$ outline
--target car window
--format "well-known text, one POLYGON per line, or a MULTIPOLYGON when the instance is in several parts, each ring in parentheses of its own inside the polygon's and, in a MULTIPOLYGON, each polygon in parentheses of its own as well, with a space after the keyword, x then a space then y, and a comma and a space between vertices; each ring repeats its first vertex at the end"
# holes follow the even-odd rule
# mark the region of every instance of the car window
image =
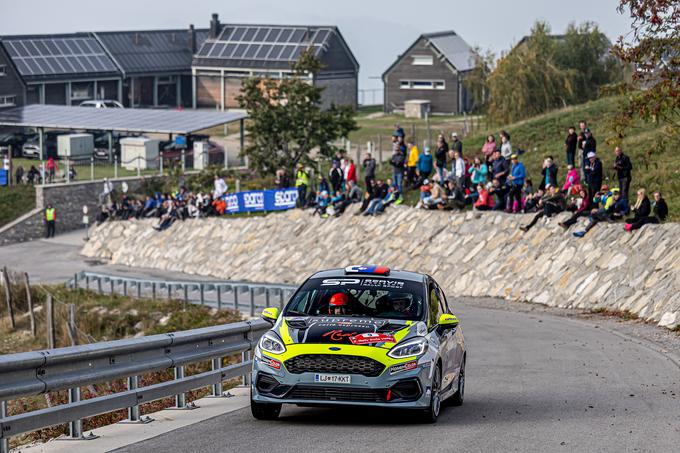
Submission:
POLYGON ((430 283, 428 286, 429 292, 429 313, 428 326, 431 328, 437 325, 439 320, 439 316, 442 314, 440 301, 440 297, 436 288, 434 284, 430 283))
POLYGON ((442 312, 445 313, 451 314, 452 313, 447 300, 445 293, 441 288, 439 285, 436 285, 437 290, 439 294, 440 301, 442 312))
POLYGON ((104 102, 104 105, 107 107, 112 108, 116 108, 117 106, 114 102, 108 101, 110 102, 104 102))

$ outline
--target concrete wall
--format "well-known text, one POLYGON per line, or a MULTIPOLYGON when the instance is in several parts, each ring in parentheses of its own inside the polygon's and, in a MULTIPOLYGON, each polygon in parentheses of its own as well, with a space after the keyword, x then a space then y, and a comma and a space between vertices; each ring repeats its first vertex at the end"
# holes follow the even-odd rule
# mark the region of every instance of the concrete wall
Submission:
POLYGON ((577 239, 556 224, 566 215, 540 222, 528 233, 521 232, 517 225, 528 221, 529 215, 471 212, 463 214, 424 211, 406 207, 394 207, 378 218, 354 217, 352 210, 338 219, 321 219, 306 211, 295 210, 262 218, 208 219, 181 222, 161 233, 152 229, 152 222, 110 222, 91 231, 91 239, 83 250, 85 256, 111 259, 113 263, 211 276, 227 279, 287 283, 300 283, 310 274, 321 269, 359 264, 377 264, 432 274, 446 289, 450 300, 458 296, 489 296, 569 308, 628 311, 650 321, 672 327, 680 322, 680 224, 648 225, 633 233, 626 233, 621 224, 598 224, 584 239, 577 239))
MULTIPOLYGON (((83 206, 88 205, 90 221, 93 223, 99 208, 98 197, 103 189, 103 181, 88 181, 84 182, 78 182, 36 186, 36 209, 14 221, 0 228, 0 245, 22 242, 43 238, 45 231, 43 216, 44 210, 49 203, 57 210, 56 234, 83 228, 83 206)), ((120 193, 123 181, 127 183, 129 190, 133 191, 141 187, 143 181, 150 178, 129 177, 113 180, 115 190, 120 193)))

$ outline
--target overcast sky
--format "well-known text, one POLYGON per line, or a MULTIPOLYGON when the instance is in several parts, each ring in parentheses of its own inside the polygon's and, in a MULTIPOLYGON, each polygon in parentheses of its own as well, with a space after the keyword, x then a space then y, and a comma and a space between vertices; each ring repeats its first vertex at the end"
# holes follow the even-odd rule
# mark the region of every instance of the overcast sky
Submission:
POLYGON ((83 31, 172 28, 183 28, 192 23, 199 27, 207 27, 212 12, 219 13, 222 22, 284 24, 337 25, 360 63, 360 89, 381 87, 379 80, 375 80, 421 33, 454 30, 471 45, 478 45, 499 54, 527 34, 536 19, 547 20, 555 33, 562 33, 570 22, 595 21, 612 41, 630 30, 630 18, 617 13, 618 0, 369 0, 173 0, 151 1, 129 0, 0 0, 2 14, 0 34, 57 33, 83 31))

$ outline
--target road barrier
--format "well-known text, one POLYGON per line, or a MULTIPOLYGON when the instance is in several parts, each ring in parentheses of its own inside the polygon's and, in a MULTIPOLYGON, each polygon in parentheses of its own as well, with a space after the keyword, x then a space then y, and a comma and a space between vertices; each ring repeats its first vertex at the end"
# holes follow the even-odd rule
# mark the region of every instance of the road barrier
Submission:
POLYGON ((69 439, 88 439, 83 434, 81 419, 113 411, 128 408, 128 423, 143 423, 139 416, 139 405, 174 395, 177 409, 187 409, 185 393, 194 389, 211 386, 213 396, 222 396, 222 381, 240 376, 247 382, 252 363, 251 352, 262 334, 271 327, 261 319, 179 332, 78 346, 0 356, 0 453, 7 453, 9 437, 69 422, 69 439), (69 403, 11 416, 6 416, 6 401, 60 390, 69 390, 69 403), (128 382, 127 391, 80 400, 81 387, 125 378, 128 382), (140 375, 170 368, 175 370, 175 379, 143 387, 138 386, 140 375), (211 361, 211 370, 185 377, 184 368, 188 364, 211 361), (222 366, 222 359, 241 353, 241 359, 238 363, 222 366))
POLYGON ((80 288, 93 289, 101 294, 105 292, 140 298, 163 299, 180 299, 187 303, 212 306, 218 309, 231 308, 245 312, 251 316, 255 316, 257 309, 273 306, 283 307, 287 298, 293 294, 297 286, 291 285, 228 281, 195 281, 165 280, 119 276, 84 271, 76 274, 66 285, 72 288, 80 288), (247 302, 240 299, 245 293, 249 296, 247 302), (261 304, 257 302, 257 297, 265 299, 261 304), (227 295, 231 295, 231 300, 225 300, 227 295), (191 297, 194 293, 198 297, 191 297), (175 296, 178 291, 179 297, 175 296))

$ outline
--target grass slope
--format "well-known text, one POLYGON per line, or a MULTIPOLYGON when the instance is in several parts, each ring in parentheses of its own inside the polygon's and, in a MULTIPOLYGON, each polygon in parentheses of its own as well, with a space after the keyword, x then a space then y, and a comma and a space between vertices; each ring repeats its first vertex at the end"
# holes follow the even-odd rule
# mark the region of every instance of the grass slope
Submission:
POLYGON ((4 187, 0 187, 0 227, 21 216, 35 207, 35 190, 33 186, 24 186, 4 187))

